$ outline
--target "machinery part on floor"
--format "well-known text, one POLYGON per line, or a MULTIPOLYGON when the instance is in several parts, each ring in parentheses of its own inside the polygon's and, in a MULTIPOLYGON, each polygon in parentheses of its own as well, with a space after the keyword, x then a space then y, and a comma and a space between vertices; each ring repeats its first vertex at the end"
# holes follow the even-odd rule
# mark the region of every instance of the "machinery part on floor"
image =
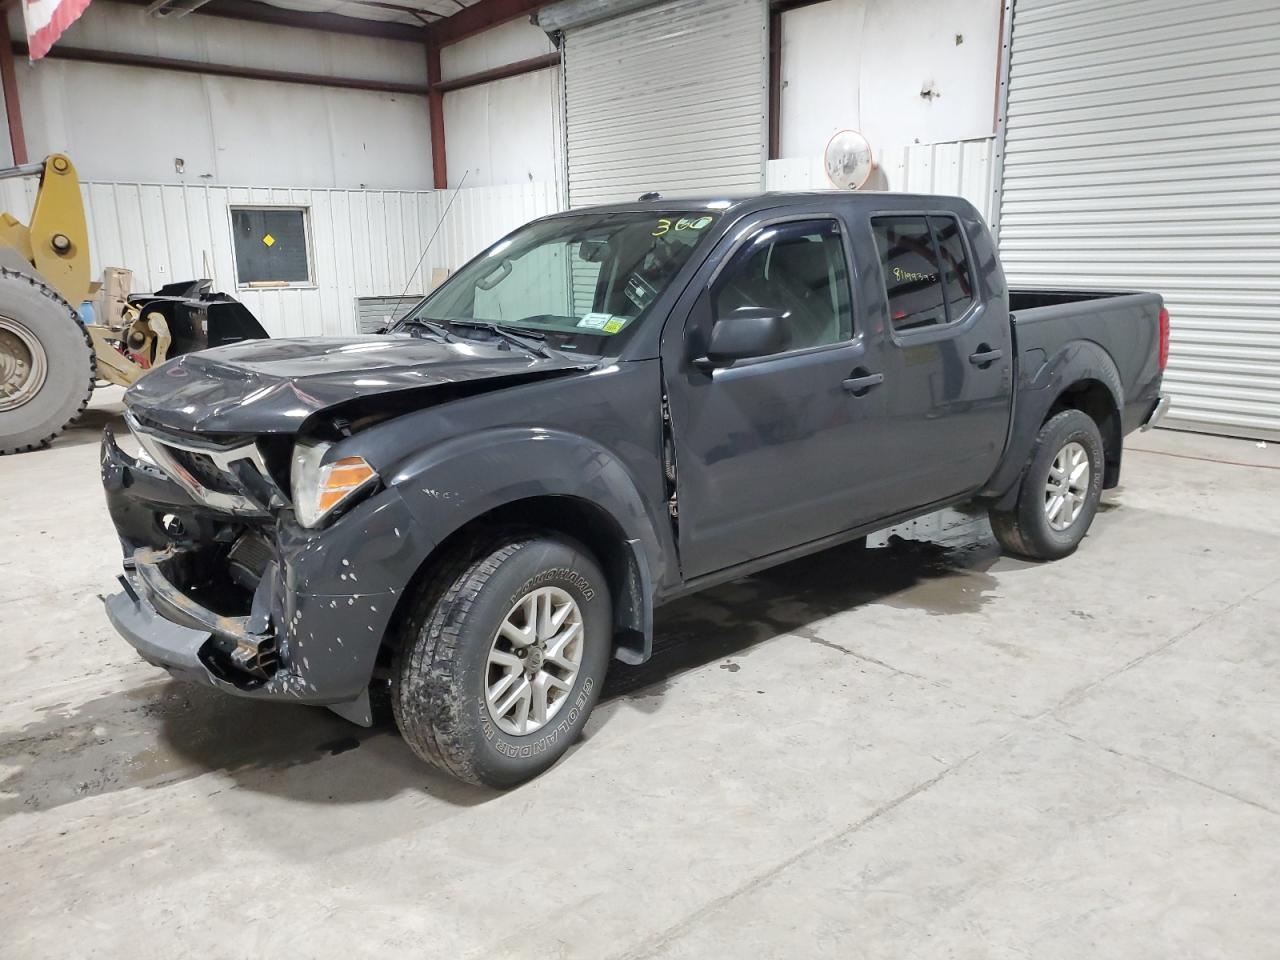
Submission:
POLYGON ((84 409, 97 378, 126 387, 170 357, 209 347, 269 336, 246 307, 230 297, 212 292, 210 279, 170 284, 153 294, 131 295, 131 271, 108 267, 101 285, 92 282, 85 210, 74 165, 64 154, 52 154, 41 162, 0 170, 0 179, 40 176, 29 226, 7 213, 0 214, 0 455, 43 447, 84 409), (95 307, 95 323, 83 323, 74 309, 100 290, 102 294, 95 307))

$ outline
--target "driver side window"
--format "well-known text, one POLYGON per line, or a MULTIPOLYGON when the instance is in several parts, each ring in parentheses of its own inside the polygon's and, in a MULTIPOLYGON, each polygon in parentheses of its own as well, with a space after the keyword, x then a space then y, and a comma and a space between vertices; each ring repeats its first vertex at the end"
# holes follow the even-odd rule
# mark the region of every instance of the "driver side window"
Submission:
POLYGON ((743 307, 758 307, 772 310, 786 321, 790 337, 788 351, 848 341, 853 335, 850 284, 841 230, 835 221, 822 220, 784 223, 766 227, 739 249, 718 280, 713 295, 713 315, 716 321, 743 307))

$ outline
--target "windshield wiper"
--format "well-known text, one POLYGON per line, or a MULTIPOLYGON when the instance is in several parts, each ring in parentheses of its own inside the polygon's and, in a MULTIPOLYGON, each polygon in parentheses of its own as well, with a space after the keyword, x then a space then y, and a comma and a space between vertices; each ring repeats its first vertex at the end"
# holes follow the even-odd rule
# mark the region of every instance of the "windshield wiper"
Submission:
POLYGON ((405 317, 396 326, 403 326, 412 325, 419 326, 438 336, 444 342, 449 343, 456 342, 457 338, 447 329, 439 324, 421 317, 405 317))
POLYGON ((486 330, 528 352, 547 358, 554 359, 555 355, 536 332, 523 330, 518 334, 498 323, 468 319, 450 319, 449 323, 453 326, 463 326, 486 330), (541 339, 532 339, 536 337, 541 339))

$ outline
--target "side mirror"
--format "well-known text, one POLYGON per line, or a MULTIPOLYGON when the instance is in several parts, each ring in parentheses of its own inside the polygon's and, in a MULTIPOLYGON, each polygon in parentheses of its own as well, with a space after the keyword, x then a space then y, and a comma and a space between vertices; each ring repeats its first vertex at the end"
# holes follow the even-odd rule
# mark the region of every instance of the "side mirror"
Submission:
POLYGON ((737 309, 714 322, 705 357, 694 362, 703 369, 727 366, 738 360, 768 356, 785 351, 790 346, 790 334, 785 315, 773 308, 746 306, 737 309))

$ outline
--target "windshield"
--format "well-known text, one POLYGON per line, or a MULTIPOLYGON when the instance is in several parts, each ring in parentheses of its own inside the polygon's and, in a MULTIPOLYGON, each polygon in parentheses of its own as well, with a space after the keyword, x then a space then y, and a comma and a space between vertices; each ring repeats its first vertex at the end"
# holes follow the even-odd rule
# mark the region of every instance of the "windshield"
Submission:
POLYGON ((558 348, 605 352, 604 340, 627 330, 670 283, 716 218, 704 211, 654 212, 592 214, 556 218, 527 225, 469 263, 402 321, 429 320, 446 323, 482 322, 544 335, 558 348))

